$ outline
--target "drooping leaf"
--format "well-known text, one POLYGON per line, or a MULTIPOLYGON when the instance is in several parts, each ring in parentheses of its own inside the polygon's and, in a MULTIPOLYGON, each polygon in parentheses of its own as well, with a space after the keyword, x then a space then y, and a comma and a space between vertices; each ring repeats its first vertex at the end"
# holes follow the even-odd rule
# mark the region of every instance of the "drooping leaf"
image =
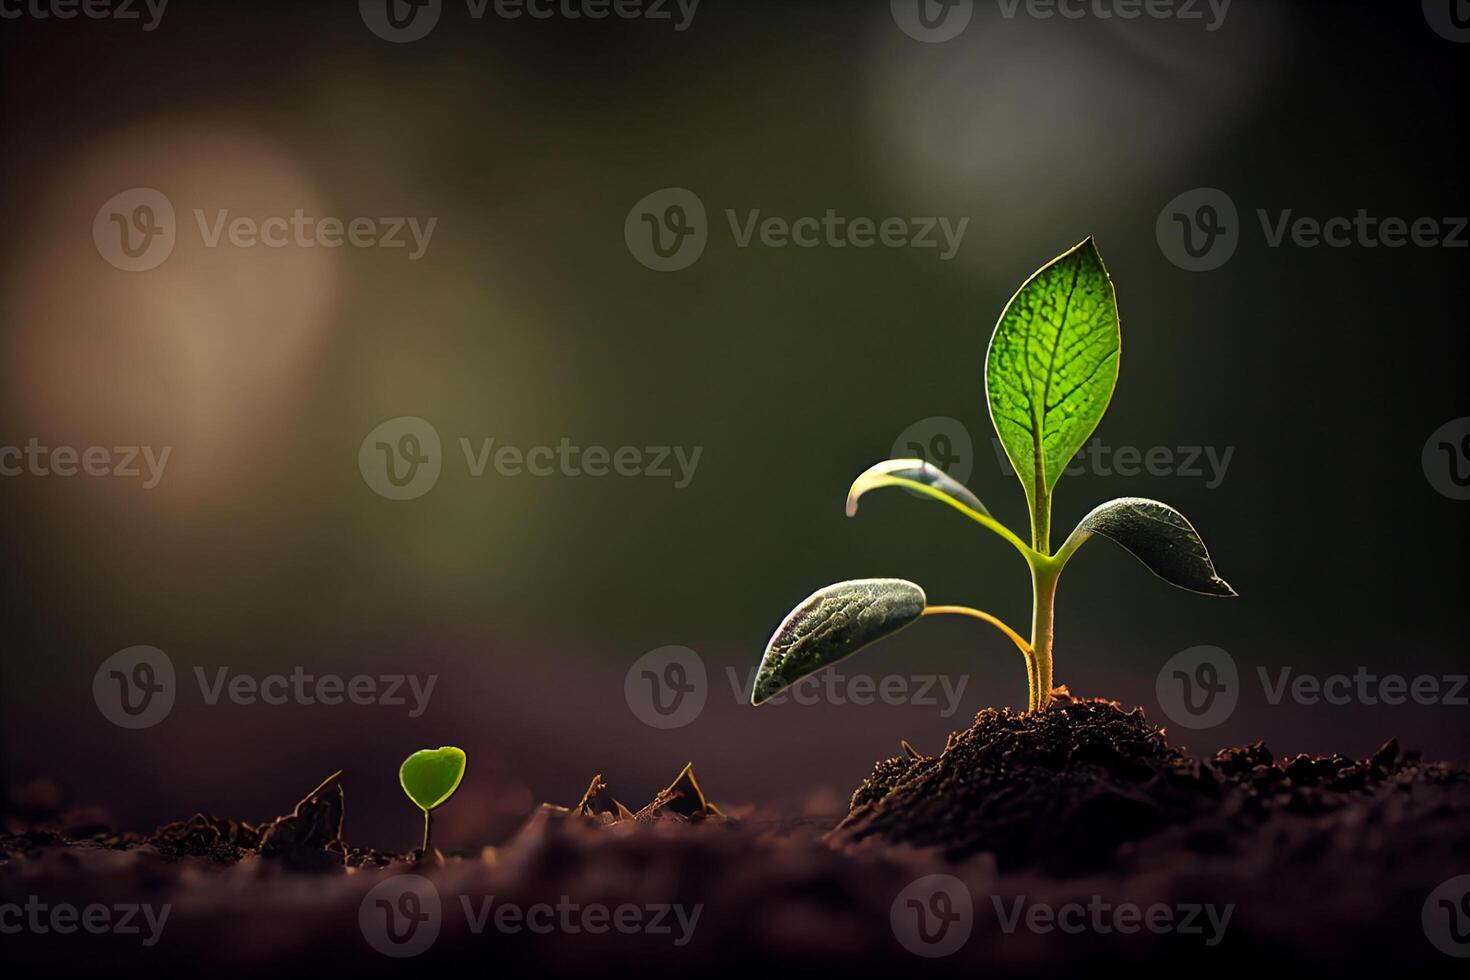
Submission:
POLYGON ((925 592, 916 584, 900 579, 864 579, 832 584, 812 594, 784 619, 768 643, 758 669, 752 693, 752 705, 757 705, 807 676, 849 656, 875 641, 898 631, 920 618, 926 605, 925 592))
POLYGON ((846 502, 846 514, 850 517, 857 514, 859 499, 870 490, 885 487, 905 487, 912 490, 920 489, 913 484, 929 488, 948 498, 950 503, 957 502, 987 517, 992 515, 969 489, 937 467, 921 459, 893 459, 876 464, 860 474, 850 487, 846 502))
POLYGON ((441 747, 416 751, 405 760, 400 769, 400 783, 411 800, 423 810, 431 811, 449 799, 457 789, 464 775, 467 759, 465 752, 457 747, 441 747))
POLYGON ((1075 548, 1093 534, 1099 534, 1112 540, 1134 555, 1157 576, 1182 589, 1213 596, 1231 597, 1237 594, 1226 581, 1219 577, 1204 544, 1195 529, 1181 513, 1165 504, 1148 499, 1131 497, 1115 499, 1096 508, 1081 521, 1069 540, 1070 547, 1075 548))
POLYGON ((1120 332, 1114 288, 1091 236, 1034 273, 1013 296, 997 323, 988 352, 985 373, 991 419, 1031 503, 1050 493, 1067 465, 1095 430, 1112 396, 1119 370, 1120 332))

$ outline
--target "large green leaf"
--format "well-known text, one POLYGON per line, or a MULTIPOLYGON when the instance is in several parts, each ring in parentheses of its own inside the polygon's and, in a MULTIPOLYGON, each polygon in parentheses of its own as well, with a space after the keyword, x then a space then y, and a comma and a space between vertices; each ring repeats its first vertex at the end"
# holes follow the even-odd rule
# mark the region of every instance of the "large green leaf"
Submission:
POLYGON ((960 505, 986 517, 991 516, 989 511, 969 489, 937 467, 921 459, 893 459, 876 464, 861 474, 851 485, 846 503, 846 513, 850 517, 857 513, 859 500, 868 491, 883 487, 903 487, 932 496, 936 496, 952 506, 960 505))
POLYGON ((1153 500, 1132 497, 1115 499, 1096 508, 1081 521, 1061 551, 1069 555, 1093 534, 1099 534, 1112 540, 1134 555, 1157 576, 1180 588, 1207 595, 1229 597, 1237 595, 1231 586, 1217 574, 1204 543, 1188 520, 1178 510, 1153 500))
POLYGON ((1092 238, 1087 239, 1035 272, 1010 300, 995 329, 986 360, 986 386, 992 420, 1033 508, 1037 499, 1049 496, 1064 469, 1094 431, 1111 399, 1119 369, 1120 333, 1114 289, 1092 238))
POLYGON ((761 703, 805 677, 858 652, 862 648, 911 624, 922 615, 927 602, 924 590, 914 583, 897 579, 863 579, 834 584, 817 591, 789 613, 768 642, 756 676, 751 699, 753 706, 761 703))

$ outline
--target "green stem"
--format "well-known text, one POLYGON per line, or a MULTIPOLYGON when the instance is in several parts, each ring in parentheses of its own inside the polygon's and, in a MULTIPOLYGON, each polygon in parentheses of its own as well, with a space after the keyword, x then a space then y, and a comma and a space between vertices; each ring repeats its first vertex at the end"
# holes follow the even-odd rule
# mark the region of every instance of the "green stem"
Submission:
POLYGON ((1031 710, 1038 711, 1048 706, 1051 700, 1053 680, 1054 607, 1058 581, 1064 562, 1039 556, 1031 562, 1034 604, 1030 645, 1035 662, 1035 678, 1031 710))
POLYGON ((1038 695, 1038 687, 1037 664, 1031 648, 1022 637, 997 617, 982 611, 970 607, 950 605, 927 606, 920 615, 963 615, 989 623, 1006 635, 1021 652, 1026 663, 1028 679, 1028 709, 1035 711, 1038 695))
POLYGON ((424 810, 424 830, 422 846, 422 854, 425 859, 430 855, 430 847, 432 820, 432 811, 424 810))

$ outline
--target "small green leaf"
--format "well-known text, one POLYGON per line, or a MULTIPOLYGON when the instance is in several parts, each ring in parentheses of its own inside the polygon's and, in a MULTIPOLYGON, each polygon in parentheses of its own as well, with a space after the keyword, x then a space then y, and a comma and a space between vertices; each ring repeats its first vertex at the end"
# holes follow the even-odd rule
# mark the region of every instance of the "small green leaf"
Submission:
POLYGON ((1034 511, 1036 500, 1048 497, 1064 469, 1094 431, 1109 404, 1119 371, 1120 330, 1113 286, 1094 243, 1090 237, 1034 273, 1013 296, 997 323, 988 351, 985 375, 991 418, 1034 511))
POLYGON ((1063 550, 1070 553, 1092 534, 1099 534, 1112 540, 1134 555, 1157 576, 1179 588, 1211 596, 1232 597, 1237 594, 1230 585, 1218 576, 1204 544, 1195 529, 1181 513, 1165 504, 1147 498, 1117 498, 1096 508, 1079 523, 1063 550))
POLYGON ((967 487, 923 459, 894 459, 876 464, 860 474, 850 487, 846 503, 846 514, 850 517, 857 513, 859 499, 870 490, 885 487, 904 487, 915 489, 912 485, 917 484, 930 488, 948 498, 950 503, 957 502, 989 518, 990 513, 981 502, 967 487))
POLYGON ((420 809, 429 812, 446 802, 458 788, 465 772, 467 758, 464 751, 456 747, 441 747, 416 751, 404 761, 400 769, 400 782, 405 792, 420 809))
POLYGON ((798 681, 913 623, 922 615, 927 601, 924 591, 914 583, 897 579, 862 579, 833 584, 816 592, 789 613, 769 641, 758 669, 752 693, 752 705, 758 705, 798 681))

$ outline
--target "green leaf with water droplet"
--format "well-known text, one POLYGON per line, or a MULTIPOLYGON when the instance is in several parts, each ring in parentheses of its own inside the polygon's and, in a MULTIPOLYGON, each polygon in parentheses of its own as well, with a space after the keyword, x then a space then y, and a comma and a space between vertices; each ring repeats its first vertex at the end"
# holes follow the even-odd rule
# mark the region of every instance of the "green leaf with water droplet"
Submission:
POLYGON ((788 614, 767 644, 753 687, 752 704, 757 705, 804 678, 915 622, 923 613, 927 600, 923 589, 911 582, 897 579, 862 579, 833 584, 815 592, 788 614))
POLYGON ((441 747, 437 749, 426 749, 415 752, 404 761, 400 769, 400 782, 405 792, 420 809, 429 812, 446 802, 458 788, 464 775, 467 760, 466 753, 457 747, 441 747))
POLYGON ((1120 329, 1113 286, 1092 238, 1088 238, 1035 272, 1012 297, 997 323, 987 356, 985 376, 991 419, 1021 482, 1034 513, 1037 499, 1047 499, 1064 469, 1094 431, 1109 404, 1119 371, 1120 329))

